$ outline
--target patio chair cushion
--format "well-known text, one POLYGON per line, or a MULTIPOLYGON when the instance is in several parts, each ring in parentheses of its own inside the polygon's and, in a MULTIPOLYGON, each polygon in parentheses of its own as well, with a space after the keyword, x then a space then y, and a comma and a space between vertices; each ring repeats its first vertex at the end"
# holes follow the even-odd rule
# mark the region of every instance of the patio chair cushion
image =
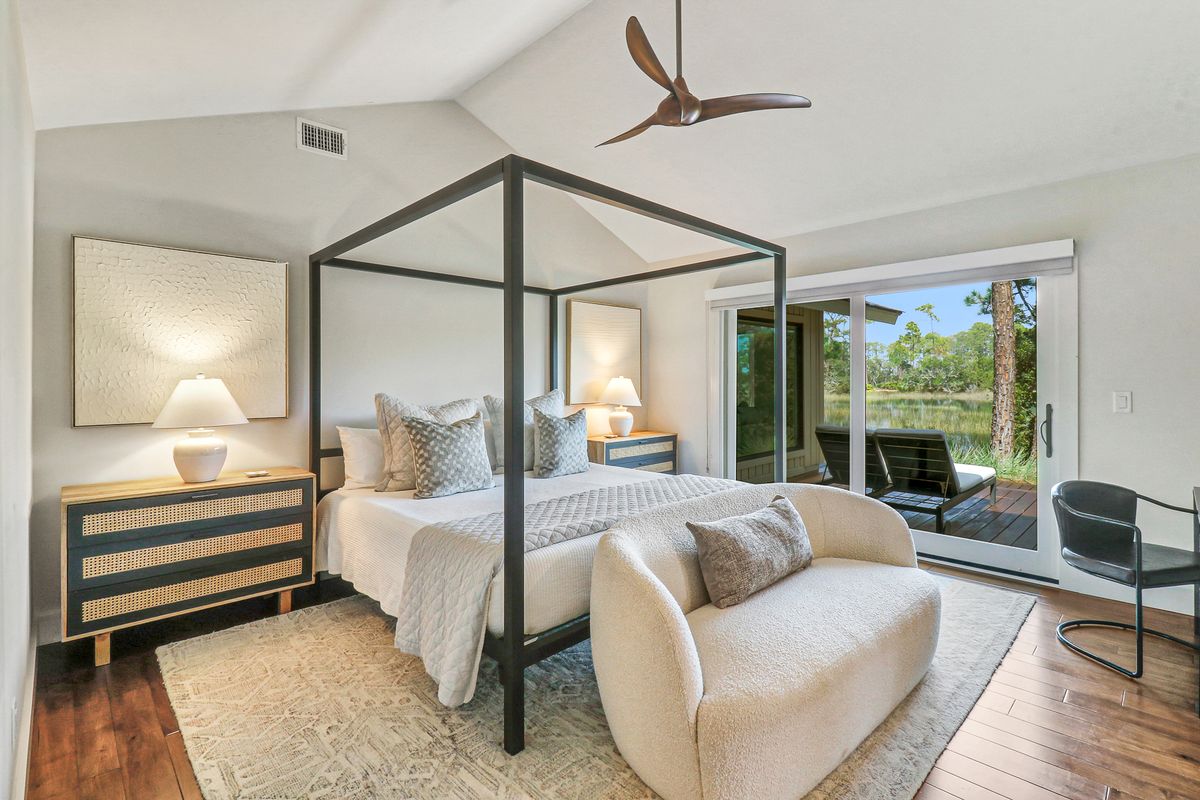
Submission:
POLYGON ((985 481, 996 478, 996 471, 991 467, 956 463, 955 466, 960 492, 965 492, 982 485, 985 481))

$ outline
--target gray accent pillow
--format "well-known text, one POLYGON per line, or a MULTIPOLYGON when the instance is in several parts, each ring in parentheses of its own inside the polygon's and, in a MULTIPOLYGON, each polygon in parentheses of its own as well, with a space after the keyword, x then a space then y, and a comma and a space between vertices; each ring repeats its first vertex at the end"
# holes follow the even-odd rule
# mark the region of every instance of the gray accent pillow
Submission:
POLYGON ((582 409, 566 417, 558 417, 533 409, 534 420, 535 460, 533 470, 536 478, 547 478, 584 472, 588 470, 587 443, 587 426, 586 411, 582 409))
POLYGON ((472 399, 463 399, 440 405, 421 406, 403 401, 396 397, 381 393, 375 395, 378 428, 381 436, 384 454, 384 474, 375 491, 402 491, 415 488, 416 484, 412 452, 408 433, 401 421, 405 416, 444 423, 450 423, 467 418, 479 411, 479 401, 472 399))
POLYGON ((802 518, 790 500, 778 495, 766 508, 745 515, 727 518, 707 523, 686 523, 696 542, 702 575, 711 600, 719 609, 741 603, 752 594, 810 565, 813 559, 813 550, 802 518))
POLYGON ((415 417, 403 417, 402 422, 410 438, 415 468, 416 489, 415 498, 430 498, 490 488, 495 486, 484 439, 484 424, 480 412, 471 417, 449 424, 438 423, 415 417))
MULTIPOLYGON (((534 420, 533 413, 535 409, 552 416, 562 417, 565 409, 564 396, 562 389, 555 389, 545 394, 526 400, 524 406, 524 470, 534 469, 535 454, 534 449, 534 420)), ((483 399, 490 422, 495 445, 496 460, 496 472, 504 471, 504 398, 488 395, 483 399)))

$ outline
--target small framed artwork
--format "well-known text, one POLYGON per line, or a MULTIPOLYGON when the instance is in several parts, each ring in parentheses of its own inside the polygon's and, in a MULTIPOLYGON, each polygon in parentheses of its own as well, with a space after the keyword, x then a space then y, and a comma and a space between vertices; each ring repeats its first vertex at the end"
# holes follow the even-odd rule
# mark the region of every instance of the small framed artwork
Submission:
POLYGON ((288 416, 287 263, 276 261, 77 236, 73 238, 74 276, 74 423, 76 427, 152 423, 179 380, 203 373, 223 380, 248 419, 288 416))
POLYGON ((570 299, 567 304, 567 346, 566 403, 571 404, 596 403, 611 378, 623 376, 631 379, 638 394, 642 393, 642 371, 641 366, 642 338, 641 334, 642 312, 640 308, 570 299))

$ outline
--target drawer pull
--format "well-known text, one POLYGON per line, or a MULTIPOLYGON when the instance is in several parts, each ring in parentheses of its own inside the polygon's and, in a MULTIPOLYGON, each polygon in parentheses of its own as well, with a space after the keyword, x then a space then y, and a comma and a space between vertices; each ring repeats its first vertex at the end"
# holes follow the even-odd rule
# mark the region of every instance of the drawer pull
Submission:
POLYGON ((191 495, 190 499, 194 500, 198 500, 210 498, 219 496, 219 492, 213 491, 208 492, 204 492, 191 495))
POLYGON ((82 535, 89 536, 252 513, 303 506, 304 490, 299 488, 260 493, 210 498, 115 511, 84 514, 82 521, 82 535))
POLYGON ((86 580, 130 571, 197 559, 205 558, 292 542, 301 542, 304 537, 304 525, 300 523, 286 525, 158 546, 141 548, 87 557, 82 560, 82 577, 86 580))
POLYGON ((90 600, 83 602, 81 611, 83 623, 129 614, 221 593, 302 575, 304 560, 298 557, 287 561, 263 565, 204 578, 90 600))

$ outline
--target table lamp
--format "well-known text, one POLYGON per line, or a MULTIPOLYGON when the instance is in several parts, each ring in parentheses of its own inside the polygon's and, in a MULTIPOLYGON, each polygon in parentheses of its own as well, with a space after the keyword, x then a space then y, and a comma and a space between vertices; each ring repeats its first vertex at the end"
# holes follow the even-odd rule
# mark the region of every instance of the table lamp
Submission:
POLYGON ((206 378, 202 372, 193 379, 181 379, 153 424, 153 428, 192 428, 186 437, 178 441, 174 449, 174 462, 181 477, 187 483, 209 482, 217 478, 226 460, 227 450, 226 444, 214 434, 213 427, 248 423, 247 419, 223 382, 217 378, 206 378))
POLYGON ((633 425, 633 417, 626 407, 629 406, 640 407, 641 403, 631 379, 621 376, 611 379, 599 398, 599 402, 617 406, 614 410, 610 412, 609 421, 611 431, 614 435, 622 437, 627 436, 631 433, 633 425))

